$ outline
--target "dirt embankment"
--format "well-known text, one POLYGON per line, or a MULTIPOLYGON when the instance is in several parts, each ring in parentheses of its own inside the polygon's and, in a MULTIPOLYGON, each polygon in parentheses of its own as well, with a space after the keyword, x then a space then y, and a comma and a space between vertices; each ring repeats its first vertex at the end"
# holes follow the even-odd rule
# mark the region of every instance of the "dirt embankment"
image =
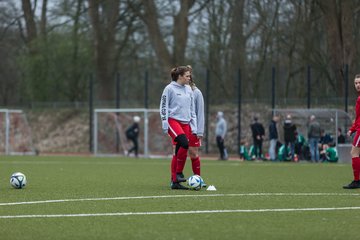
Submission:
POLYGON ((26 112, 29 124, 30 125, 33 137, 33 143, 36 149, 40 152, 62 152, 87 153, 89 150, 89 117, 87 112, 76 110, 60 110, 54 109, 48 110, 41 111, 35 110, 26 112))

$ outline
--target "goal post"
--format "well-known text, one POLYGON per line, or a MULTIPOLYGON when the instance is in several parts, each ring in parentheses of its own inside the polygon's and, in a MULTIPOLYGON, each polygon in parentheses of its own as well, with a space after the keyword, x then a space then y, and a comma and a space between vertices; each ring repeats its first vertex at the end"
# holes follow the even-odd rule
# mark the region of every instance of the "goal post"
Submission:
POLYGON ((150 157, 150 155, 155 155, 161 151, 161 146, 156 146, 156 142, 160 139, 164 137, 161 131, 160 124, 159 109, 131 108, 121 108, 117 109, 105 108, 94 109, 93 122, 93 147, 94 155, 100 156, 113 155, 126 155, 128 149, 131 145, 131 143, 127 141, 125 133, 127 128, 133 124, 133 117, 138 115, 141 119, 139 124, 140 130, 139 139, 139 154, 145 157, 150 157), (151 139, 154 141, 150 141, 150 130, 151 132, 151 139))
POLYGON ((11 155, 35 155, 35 151, 32 139, 32 134, 31 129, 28 123, 26 115, 22 110, 6 109, 0 109, 0 154, 11 155))

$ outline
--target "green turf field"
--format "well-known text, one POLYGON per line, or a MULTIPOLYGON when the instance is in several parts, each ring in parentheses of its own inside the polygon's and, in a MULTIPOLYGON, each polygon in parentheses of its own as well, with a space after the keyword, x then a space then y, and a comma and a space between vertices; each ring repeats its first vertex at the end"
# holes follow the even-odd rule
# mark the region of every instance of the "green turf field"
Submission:
MULTIPOLYGON (((329 164, 247 162, 202 160, 202 175, 207 184, 215 185, 218 191, 191 191, 169 190, 169 160, 155 159, 77 157, 1 157, 0 159, 0 239, 140 239, 293 239, 359 239, 360 209, 360 190, 343 190, 341 186, 351 181, 351 165, 329 164), (10 188, 9 179, 10 175, 18 170, 27 176, 28 182, 27 188, 18 190, 10 188)), ((190 174, 190 163, 188 161, 185 172, 186 177, 190 174)))

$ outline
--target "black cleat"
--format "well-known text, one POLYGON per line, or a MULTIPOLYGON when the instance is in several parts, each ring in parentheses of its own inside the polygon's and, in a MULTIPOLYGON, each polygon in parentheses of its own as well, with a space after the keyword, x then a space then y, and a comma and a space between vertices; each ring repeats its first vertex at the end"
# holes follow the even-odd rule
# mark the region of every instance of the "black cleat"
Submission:
POLYGON ((184 173, 177 173, 176 176, 177 181, 180 182, 186 182, 186 180, 183 174, 184 173))
POLYGON ((358 179, 357 181, 355 180, 353 181, 349 184, 342 187, 345 189, 353 189, 360 188, 360 182, 358 179))
POLYGON ((189 188, 182 185, 178 182, 171 182, 171 189, 182 190, 188 190, 189 188))

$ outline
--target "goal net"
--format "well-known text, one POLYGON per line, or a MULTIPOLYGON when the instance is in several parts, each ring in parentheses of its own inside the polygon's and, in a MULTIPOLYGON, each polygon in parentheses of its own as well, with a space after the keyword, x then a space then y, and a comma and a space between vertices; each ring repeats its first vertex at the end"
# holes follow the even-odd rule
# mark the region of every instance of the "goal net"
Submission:
POLYGON ((4 155, 34 155, 35 151, 34 146, 32 140, 32 135, 30 127, 27 120, 26 115, 22 110, 0 109, 0 154, 4 155))
POLYGON ((165 134, 162 133, 159 113, 159 109, 153 109, 136 108, 132 109, 94 109, 93 148, 94 154, 99 156, 114 155, 127 155, 127 151, 132 147, 132 142, 126 138, 126 131, 133 123, 133 117, 138 115, 141 119, 139 125, 140 130, 138 140, 139 144, 138 153, 142 156, 147 157, 171 154, 171 148, 166 147, 168 142, 165 134))

